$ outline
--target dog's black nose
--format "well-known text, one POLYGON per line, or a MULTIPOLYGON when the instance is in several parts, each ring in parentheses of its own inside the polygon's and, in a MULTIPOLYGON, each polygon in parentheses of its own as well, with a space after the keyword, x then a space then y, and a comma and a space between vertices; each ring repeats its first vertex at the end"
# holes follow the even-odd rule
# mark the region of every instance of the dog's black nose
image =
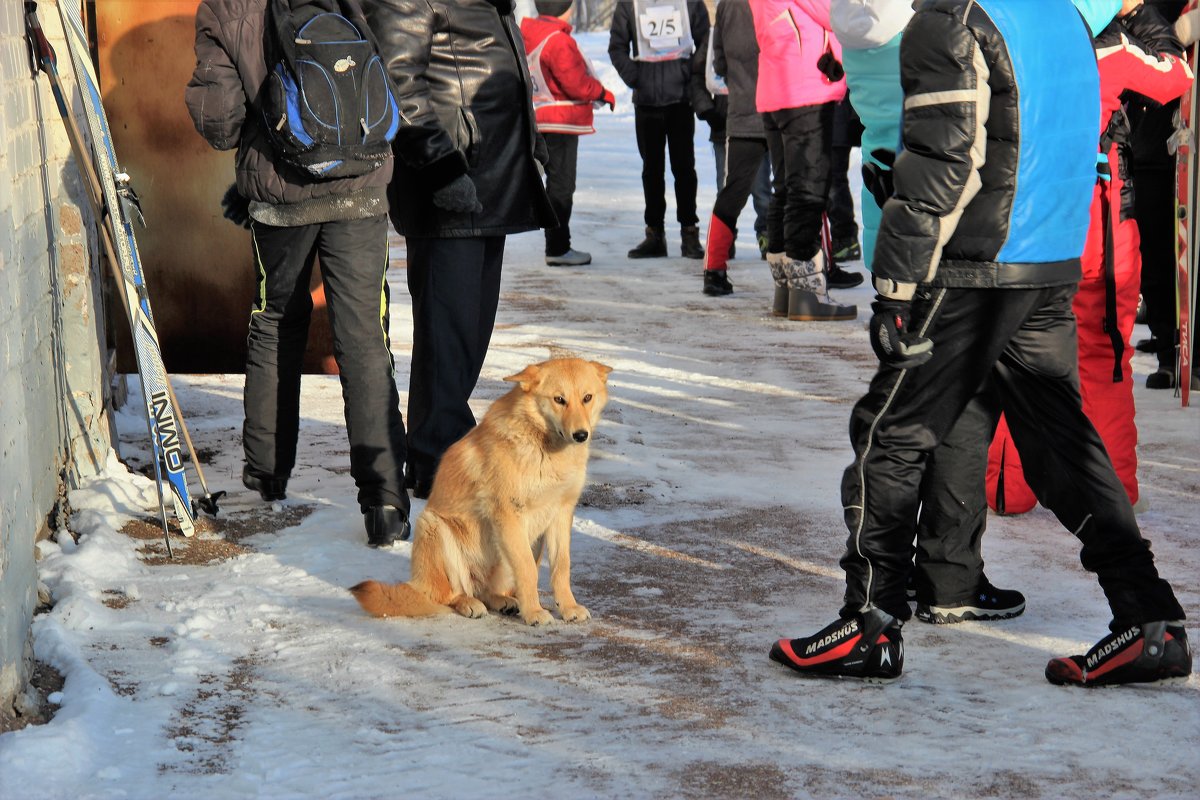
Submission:
POLYGON ((581 443, 585 442, 589 438, 589 433, 585 430, 576 430, 572 435, 572 437, 576 442, 581 443))

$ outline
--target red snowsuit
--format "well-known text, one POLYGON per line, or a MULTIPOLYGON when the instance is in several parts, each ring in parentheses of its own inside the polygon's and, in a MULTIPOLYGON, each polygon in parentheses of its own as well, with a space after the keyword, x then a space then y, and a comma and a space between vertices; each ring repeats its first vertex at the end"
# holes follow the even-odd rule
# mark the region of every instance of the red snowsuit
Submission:
MULTIPOLYGON (((1139 500, 1131 362, 1132 350, 1128 345, 1135 322, 1141 275, 1140 236, 1133 214, 1132 186, 1129 182, 1124 143, 1128 135, 1128 123, 1124 116, 1121 97, 1125 91, 1136 92, 1163 104, 1185 93, 1192 81, 1192 72, 1184 61, 1170 54, 1153 55, 1148 47, 1131 39, 1122 24, 1114 22, 1096 38, 1101 94, 1101 147, 1112 174, 1096 182, 1091 209, 1091 223, 1082 259, 1083 274, 1073 305, 1078 327, 1079 372, 1084 411, 1098 431, 1132 504, 1139 500), (1107 322, 1115 315, 1115 327, 1107 322)), ((1005 421, 1002 416, 989 452, 987 491, 989 506, 1001 513, 1023 513, 1037 503, 1026 481, 1005 421)))

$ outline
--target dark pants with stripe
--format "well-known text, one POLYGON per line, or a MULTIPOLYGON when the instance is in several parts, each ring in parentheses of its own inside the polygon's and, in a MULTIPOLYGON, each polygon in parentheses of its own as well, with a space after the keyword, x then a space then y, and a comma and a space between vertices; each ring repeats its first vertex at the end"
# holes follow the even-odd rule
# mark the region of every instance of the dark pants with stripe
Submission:
POLYGON ((388 333, 388 291, 385 277, 388 261, 388 218, 382 215, 366 219, 335 221, 292 227, 275 227, 253 222, 252 234, 259 277, 259 293, 249 325, 244 408, 243 442, 247 467, 257 476, 287 478, 294 467, 298 440, 301 373, 312 307, 309 285, 315 257, 319 259, 345 406, 352 476, 358 488, 360 507, 387 505, 408 509, 409 501, 403 486, 405 439, 388 333))
POLYGON ((409 461, 416 483, 431 479, 445 450, 474 427, 476 421, 468 403, 482 370, 493 329, 498 306, 505 239, 504 235, 472 238, 428 238, 406 237, 408 259, 407 278, 413 306, 414 331, 408 407, 408 437, 409 461))
POLYGON ((775 253, 784 252, 792 259, 811 260, 820 248, 820 233, 831 181, 832 120, 835 104, 831 103, 767 112, 762 115, 774 175, 773 196, 768 219, 769 251, 775 253))
POLYGON ((1040 289, 940 289, 919 293, 913 305, 912 328, 934 341, 933 358, 917 369, 899 370, 882 365, 852 412, 849 431, 856 458, 843 474, 842 497, 849 536, 842 562, 847 581, 843 616, 874 606, 902 620, 911 615, 904 592, 921 484, 930 454, 943 441, 972 398, 989 379, 1010 426, 1029 483, 1038 498, 1082 542, 1081 563, 1096 575, 1112 609, 1114 629, 1151 620, 1183 620, 1183 612, 1169 584, 1158 575, 1149 544, 1142 538, 1127 495, 1096 432, 1081 409, 1072 285, 1040 289))
POLYGON ((695 168, 694 142, 695 119, 691 106, 685 102, 666 106, 635 106, 635 127, 638 149, 643 164, 642 181, 645 204, 644 222, 646 226, 658 229, 664 228, 666 211, 664 150, 668 153, 673 178, 678 220, 681 226, 696 226, 698 222, 696 203, 698 180, 695 168))
POLYGON ((545 233, 545 256, 562 256, 572 248, 569 225, 573 206, 573 197, 576 187, 578 149, 580 136, 571 134, 544 133, 543 137, 550 157, 546 167, 546 193, 558 222, 556 227, 547 229, 545 233))

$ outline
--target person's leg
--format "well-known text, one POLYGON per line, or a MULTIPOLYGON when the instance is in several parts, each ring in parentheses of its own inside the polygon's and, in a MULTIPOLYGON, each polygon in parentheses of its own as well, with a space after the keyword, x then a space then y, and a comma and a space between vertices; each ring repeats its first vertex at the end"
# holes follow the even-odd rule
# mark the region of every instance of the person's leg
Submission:
POLYGON ((659 230, 664 228, 666 207, 665 192, 665 149, 667 145, 667 122, 664 109, 635 105, 635 130, 639 155, 642 160, 642 183, 645 203, 644 222, 647 227, 659 230))
POLYGON ((358 500, 362 511, 378 506, 391 506, 408 511, 409 503, 402 475, 406 458, 405 432, 395 383, 394 362, 390 349, 388 291, 385 275, 388 260, 387 217, 383 215, 368 219, 323 223, 318 248, 328 304, 334 351, 340 374, 350 449, 351 474, 358 488, 358 500))
POLYGON ((828 195, 831 170, 831 134, 829 121, 833 113, 834 103, 787 110, 776 115, 783 118, 782 131, 785 179, 787 190, 783 219, 785 252, 789 258, 800 261, 812 260, 820 248, 820 232, 828 195))
POLYGON ((409 402, 408 450, 417 483, 431 479, 443 452, 475 425, 475 419, 468 402, 477 382, 490 337, 498 303, 500 270, 504 237, 445 239, 424 239, 407 237, 409 284, 413 302, 414 333, 409 402))
POLYGON ((253 222, 252 240, 258 277, 257 295, 249 323, 244 401, 243 442, 247 471, 253 478, 287 480, 295 463, 298 434, 301 372, 312 306, 309 284, 319 226, 275 227, 253 222))
POLYGON ((698 182, 695 166, 695 117, 690 106, 685 103, 679 103, 664 108, 667 143, 677 208, 677 220, 682 227, 695 227, 698 222, 696 202, 698 182))
POLYGON ((931 362, 914 369, 897 369, 881 364, 865 396, 854 406, 849 427, 856 458, 843 474, 842 499, 849 536, 841 564, 847 576, 844 603, 837 620, 811 636, 777 641, 770 650, 771 659, 804 675, 832 675, 890 681, 902 673, 904 657, 900 623, 911 615, 904 586, 911 567, 913 534, 925 462, 951 428, 987 373, 1017 315, 991 314, 995 303, 990 296, 1007 293, 941 289, 919 294, 913 306, 913 328, 935 341, 931 362), (980 327, 983 318, 991 319, 994 324, 980 327))
MULTIPOLYGON (((1176 238, 1174 209, 1175 187, 1175 174, 1167 170, 1135 167, 1135 214, 1140 234, 1140 250, 1142 265, 1140 284, 1142 298, 1145 302, 1147 322, 1152 338, 1157 346, 1158 369, 1173 372, 1175 368, 1176 318, 1175 284, 1176 266, 1175 250, 1176 238)), ((1172 384, 1162 384, 1167 388, 1172 384)))
POLYGON ((1040 290, 1043 300, 997 362, 994 373, 1002 405, 1025 469, 1025 476, 1038 498, 1083 544, 1080 558, 1084 567, 1096 575, 1113 612, 1112 630, 1153 620, 1183 620, 1183 612, 1169 584, 1158 575, 1149 545, 1141 536, 1127 493, 1116 474, 1099 435, 1082 410, 1077 370, 1076 323, 1071 304, 1075 286, 1040 290))
POLYGON ((727 139, 722 138, 712 142, 716 177, 716 187, 718 192, 724 187, 726 180, 727 146, 727 139))
POLYGON ((831 166, 830 187, 827 206, 827 213, 830 225, 831 248, 834 255, 842 254, 842 261, 858 260, 850 257, 861 251, 858 247, 858 226, 856 221, 853 195, 850 189, 848 174, 851 152, 851 147, 845 146, 831 148, 831 166))
POLYGON ((762 146, 762 154, 760 158, 760 163, 751 193, 752 201, 756 216, 754 224, 754 230, 757 236, 765 236, 767 231, 767 220, 769 212, 772 194, 771 159, 764 140, 754 140, 760 141, 762 146))
POLYGON ((772 177, 772 191, 767 218, 768 253, 784 253, 784 211, 787 201, 786 164, 783 135, 777 116, 777 112, 767 112, 762 114, 772 177))
POLYGON ((573 194, 576 188, 576 172, 579 135, 547 133, 543 135, 549 152, 549 162, 546 167, 546 190, 550 205, 558 220, 558 226, 545 230, 546 243, 545 256, 560 256, 571 249, 569 224, 573 206, 573 194))
POLYGON ((1018 591, 994 588, 984 573, 982 540, 987 518, 985 479, 988 462, 988 443, 996 426, 998 407, 994 393, 986 387, 971 399, 955 424, 930 456, 920 489, 921 506, 917 528, 913 586, 917 602, 917 617, 923 621, 942 624, 971 620, 1008 619, 1024 612, 1025 597, 1018 591))
POLYGON ((717 195, 708 229, 705 270, 726 270, 729 249, 735 239, 737 219, 745 205, 757 175, 757 167, 762 158, 763 146, 761 140, 734 138, 726 142, 726 157, 728 168, 726 182, 717 195))
MULTIPOLYGON (((856 456, 843 475, 842 498, 850 536, 841 563, 848 576, 843 618, 874 606, 903 621, 911 615, 906 596, 906 580, 912 564, 912 545, 923 481, 930 456, 944 442, 1002 350, 1005 342, 1019 327, 1028 304, 1016 291, 941 289, 919 294, 913 305, 912 327, 934 341, 932 360, 916 369, 898 370, 881 365, 866 394, 854 407, 850 423, 851 440, 856 456)), ((978 443, 983 458, 987 438, 978 443)))

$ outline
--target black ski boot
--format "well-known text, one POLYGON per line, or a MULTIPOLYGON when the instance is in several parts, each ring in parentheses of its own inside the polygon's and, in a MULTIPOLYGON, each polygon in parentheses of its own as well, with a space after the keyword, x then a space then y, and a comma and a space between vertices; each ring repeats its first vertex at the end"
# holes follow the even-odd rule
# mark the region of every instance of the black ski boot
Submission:
POLYGON ((242 476, 243 485, 248 489, 258 492, 262 499, 267 502, 280 501, 286 499, 287 477, 282 478, 271 476, 262 476, 251 473, 249 466, 244 466, 242 476))
POLYGON ((662 226, 658 228, 647 226, 645 230, 645 239, 632 249, 628 251, 628 257, 633 259, 667 257, 667 250, 665 240, 665 232, 662 226))
POLYGON ((733 287, 727 276, 727 270, 705 270, 704 277, 703 294, 711 296, 723 296, 733 293, 733 287))
POLYGON ((407 510, 389 506, 374 506, 367 508, 364 512, 364 522, 367 534, 367 544, 374 548, 390 546, 397 541, 408 540, 410 533, 410 527, 407 510))
POLYGON ((705 255, 704 250, 700 243, 699 234, 699 230, 697 226, 683 226, 681 229, 681 253, 682 257, 691 259, 702 260, 705 255))

